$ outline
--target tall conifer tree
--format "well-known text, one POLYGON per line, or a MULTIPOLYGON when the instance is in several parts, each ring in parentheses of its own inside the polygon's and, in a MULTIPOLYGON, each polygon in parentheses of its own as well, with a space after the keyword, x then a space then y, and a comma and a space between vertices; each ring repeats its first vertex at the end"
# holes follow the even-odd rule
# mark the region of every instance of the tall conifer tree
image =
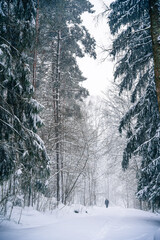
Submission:
POLYGON ((63 202, 64 191, 63 193, 63 161, 65 161, 63 155, 63 140, 67 137, 64 131, 69 132, 66 128, 67 122, 70 118, 81 115, 79 103, 84 97, 88 96, 88 91, 80 84, 85 80, 78 66, 76 58, 81 57, 88 53, 92 57, 96 58, 95 47, 95 40, 90 35, 87 29, 83 26, 81 16, 84 12, 88 12, 92 13, 92 6, 89 1, 85 0, 79 1, 75 0, 71 1, 62 0, 58 1, 54 1, 40 2, 41 15, 40 30, 40 37, 41 49, 39 49, 39 69, 43 70, 38 72, 39 76, 42 80, 40 84, 40 90, 44 86, 47 96, 44 97, 47 99, 47 106, 49 101, 52 101, 51 108, 49 114, 52 115, 50 121, 52 125, 52 134, 54 133, 53 141, 49 144, 53 146, 50 153, 56 166, 57 186, 56 185, 57 193, 57 200, 59 203, 60 195, 63 202))
POLYGON ((42 108, 42 106, 33 98, 34 90, 31 83, 30 68, 28 63, 30 51, 32 50, 35 33, 36 0, 2 0, 0 3, 0 81, 0 147, 0 183, 3 183, 6 179, 10 181, 11 189, 8 190, 10 195, 16 195, 17 192, 22 193, 25 197, 25 204, 30 205, 33 198, 33 192, 41 191, 45 184, 45 180, 48 174, 47 166, 48 162, 48 158, 46 152, 43 142, 37 134, 38 127, 42 126, 42 121, 38 115, 42 108))
POLYGON ((139 178, 138 192, 137 195, 140 199, 148 202, 159 207, 160 203, 160 184, 159 180, 160 160, 160 130, 159 126, 160 122, 154 76, 154 71, 151 33, 150 30, 150 6, 148 0, 139 0, 131 1, 117 0, 110 5, 111 10, 109 16, 109 24, 111 32, 115 37, 111 53, 114 59, 118 59, 114 77, 119 81, 120 93, 127 90, 131 91, 131 101, 133 104, 131 109, 125 114, 120 123, 120 133, 124 128, 127 133, 127 144, 124 150, 122 165, 125 170, 128 166, 129 160, 132 156, 137 154, 142 156, 141 171, 139 178))

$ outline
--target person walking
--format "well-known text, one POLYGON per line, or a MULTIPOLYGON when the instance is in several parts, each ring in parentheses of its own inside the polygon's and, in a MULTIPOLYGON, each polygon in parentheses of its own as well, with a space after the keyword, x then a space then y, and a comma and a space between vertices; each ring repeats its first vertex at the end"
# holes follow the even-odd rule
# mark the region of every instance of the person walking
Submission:
POLYGON ((108 208, 109 204, 109 200, 107 198, 105 201, 106 208, 108 208))

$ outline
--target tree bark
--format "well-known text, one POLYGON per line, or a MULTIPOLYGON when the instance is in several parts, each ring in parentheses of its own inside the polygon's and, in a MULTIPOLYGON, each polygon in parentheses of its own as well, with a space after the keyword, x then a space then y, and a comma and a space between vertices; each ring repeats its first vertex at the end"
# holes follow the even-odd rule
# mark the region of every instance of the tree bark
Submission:
POLYGON ((160 16, 158 6, 158 0, 149 0, 150 8, 150 14, 151 28, 152 46, 153 50, 154 68, 155 80, 157 96, 159 111, 160 113, 160 16))
POLYGON ((36 33, 35 40, 35 46, 34 50, 33 65, 33 86, 35 90, 36 88, 36 76, 37 60, 37 53, 38 37, 39 21, 39 0, 37 0, 37 4, 36 17, 36 31, 35 35, 36 33))
POLYGON ((54 101, 54 111, 55 129, 55 134, 56 142, 55 146, 56 150, 56 167, 57 175, 56 173, 57 179, 56 185, 57 189, 57 206, 60 200, 60 162, 60 134, 59 130, 60 126, 59 107, 59 95, 60 77, 60 47, 61 33, 62 32, 58 31, 57 36, 57 45, 56 62, 56 67, 55 78, 54 75, 54 65, 52 69, 54 87, 54 91, 53 95, 54 101))

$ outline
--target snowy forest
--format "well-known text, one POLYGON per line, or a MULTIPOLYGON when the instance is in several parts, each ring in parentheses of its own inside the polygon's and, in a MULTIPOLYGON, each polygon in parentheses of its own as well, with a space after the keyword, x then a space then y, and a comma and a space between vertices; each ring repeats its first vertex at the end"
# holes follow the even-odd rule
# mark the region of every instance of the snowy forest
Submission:
POLYGON ((80 204, 84 206, 104 206, 105 198, 109 199, 111 205, 132 208, 155 212, 159 212, 160 208, 160 70, 160 0, 125 0, 103 1, 103 10, 95 20, 99 22, 100 17, 109 25, 111 43, 108 47, 108 39, 103 39, 106 43, 102 50, 114 65, 114 79, 108 89, 104 90, 103 97, 92 97, 83 84, 87 80, 78 63, 78 59, 83 59, 86 55, 95 60, 97 56, 97 42, 84 24, 82 17, 84 13, 95 14, 94 1, 80 0, 0 0, 0 214, 1 218, 11 219, 14 208, 18 207, 22 210, 26 207, 31 207, 41 212, 52 211, 60 206, 68 206, 74 204, 80 204))

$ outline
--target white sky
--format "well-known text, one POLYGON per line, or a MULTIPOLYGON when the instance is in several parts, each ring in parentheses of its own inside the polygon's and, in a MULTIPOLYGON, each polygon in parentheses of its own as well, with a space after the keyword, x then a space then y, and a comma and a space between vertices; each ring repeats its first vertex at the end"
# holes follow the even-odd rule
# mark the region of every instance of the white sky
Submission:
MULTIPOLYGON (((105 91, 113 78, 113 63, 112 63, 110 58, 109 57, 104 61, 101 60, 108 55, 106 54, 108 53, 104 54, 102 52, 101 46, 105 46, 106 49, 110 48, 111 44, 111 37, 109 32, 109 28, 107 24, 107 19, 104 19, 100 18, 98 24, 94 17, 99 13, 103 12, 104 8, 103 7, 103 1, 101 0, 90 0, 90 1, 94 6, 94 10, 96 10, 97 11, 93 14, 84 13, 82 17, 84 22, 83 23, 89 31, 92 37, 93 36, 94 37, 97 43, 97 58, 95 61, 94 59, 87 56, 86 57, 82 59, 78 59, 78 61, 80 68, 83 73, 83 74, 87 79, 83 84, 83 86, 89 90, 91 96, 92 95, 101 95, 103 91, 105 91)), ((114 0, 107 0, 107 5, 108 3, 114 0)))

